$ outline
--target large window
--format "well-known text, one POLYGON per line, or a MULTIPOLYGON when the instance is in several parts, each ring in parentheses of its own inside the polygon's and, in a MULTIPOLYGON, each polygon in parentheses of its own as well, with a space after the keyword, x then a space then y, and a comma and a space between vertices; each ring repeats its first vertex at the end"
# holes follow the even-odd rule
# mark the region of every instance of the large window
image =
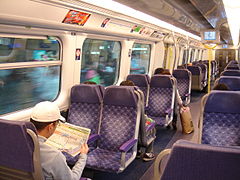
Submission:
POLYGON ((131 63, 130 74, 144 74, 148 73, 149 66, 150 56, 151 49, 149 44, 140 44, 136 43, 133 45, 131 59, 131 63))
POLYGON ((34 106, 37 102, 49 100, 48 101, 54 100, 57 96, 59 91, 60 83, 60 69, 61 65, 60 56, 60 45, 59 41, 55 38, 48 39, 16 38, 8 38, 0 38, 0 110, 0 115, 27 108, 34 106))
POLYGON ((80 81, 82 82, 89 81, 104 85, 104 86, 108 86, 116 83, 118 79, 119 71, 119 67, 120 57, 121 47, 120 42, 116 41, 101 40, 95 39, 86 39, 84 42, 83 47, 83 51, 81 67, 81 77, 80 81))

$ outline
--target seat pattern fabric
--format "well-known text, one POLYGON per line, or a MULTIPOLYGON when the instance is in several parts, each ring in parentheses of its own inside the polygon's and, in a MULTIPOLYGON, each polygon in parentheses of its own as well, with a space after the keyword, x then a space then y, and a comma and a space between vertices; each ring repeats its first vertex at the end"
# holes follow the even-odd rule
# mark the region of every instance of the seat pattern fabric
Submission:
MULTIPOLYGON (((188 141, 178 140, 174 145, 167 162, 161 180, 239 180, 240 178, 239 168, 240 156, 240 148, 234 147, 222 147, 206 145, 193 143, 188 141)), ((155 179, 161 179, 156 177, 155 179)), ((158 167, 160 166, 158 163, 158 167)))
MULTIPOLYGON (((101 149, 97 149, 90 153, 89 154, 87 160, 87 167, 91 167, 91 168, 103 171, 110 172, 116 172, 119 170, 120 166, 121 156, 121 152, 119 152, 117 153, 109 150, 101 149)), ((126 160, 127 160, 131 157, 132 153, 133 152, 128 152, 130 153, 126 153, 126 160)))
POLYGON ((171 108, 172 96, 173 89, 171 88, 157 88, 151 87, 150 92, 149 101, 149 105, 147 109, 147 114, 150 116, 165 116, 165 111, 170 108, 171 108))
POLYGON ((4 120, 0 120, 0 142, 1 146, 0 153, 0 165, 15 169, 21 170, 27 172, 32 172, 34 171, 34 167, 32 156, 33 156, 34 146, 31 138, 27 133, 26 131, 28 126, 31 126, 31 129, 35 129, 34 125, 33 124, 29 122, 11 121, 4 120))
POLYGON ((220 113, 204 113, 203 130, 202 139, 202 143, 204 144, 208 144, 222 146, 239 146, 240 144, 240 114, 220 113))
POLYGON ((189 80, 185 79, 177 79, 177 87, 179 91, 179 93, 182 99, 185 99, 185 95, 188 93, 189 87, 189 80))
POLYGON ((136 122, 135 124, 137 114, 135 108, 133 107, 118 106, 108 105, 104 105, 103 118, 103 119, 100 132, 101 136, 100 140, 99 147, 100 148, 112 151, 119 151, 120 146, 125 142, 129 140, 134 137, 135 127, 136 122), (130 124, 129 121, 133 121, 130 124))
POLYGON ((99 123, 100 111, 100 105, 98 104, 80 103, 72 103, 70 106, 69 115, 68 120, 69 118, 69 122, 73 124, 91 129, 91 134, 97 134, 97 128, 99 123))

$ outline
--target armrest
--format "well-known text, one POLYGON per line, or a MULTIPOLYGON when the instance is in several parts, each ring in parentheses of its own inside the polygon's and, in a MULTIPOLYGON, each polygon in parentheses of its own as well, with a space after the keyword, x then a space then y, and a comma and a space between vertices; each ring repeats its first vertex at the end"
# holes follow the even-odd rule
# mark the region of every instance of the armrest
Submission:
POLYGON ((186 97, 190 96, 190 93, 186 93, 185 96, 186 97))
POLYGON ((166 115, 171 113, 173 110, 174 109, 170 108, 166 110, 165 113, 166 115))
POLYGON ((128 152, 126 151, 128 151, 136 144, 137 140, 138 139, 131 139, 129 140, 122 145, 121 146, 119 149, 120 149, 120 151, 128 152))
POLYGON ((153 122, 149 125, 147 125, 146 129, 146 133, 147 132, 151 130, 155 127, 155 122, 153 122))
POLYGON ((100 135, 98 134, 93 134, 91 135, 90 135, 88 140, 87 143, 88 144, 92 143, 93 142, 94 142, 100 138, 100 135))

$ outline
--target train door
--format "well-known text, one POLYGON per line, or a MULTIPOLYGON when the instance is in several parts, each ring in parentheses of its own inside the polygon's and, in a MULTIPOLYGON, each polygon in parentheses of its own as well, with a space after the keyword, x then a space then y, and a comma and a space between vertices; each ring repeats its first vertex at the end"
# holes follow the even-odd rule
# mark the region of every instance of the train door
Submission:
POLYGON ((219 65, 219 69, 221 73, 222 72, 227 64, 228 64, 229 61, 234 60, 235 60, 236 54, 235 55, 235 50, 233 49, 217 49, 215 52, 215 61, 216 59, 219 65))

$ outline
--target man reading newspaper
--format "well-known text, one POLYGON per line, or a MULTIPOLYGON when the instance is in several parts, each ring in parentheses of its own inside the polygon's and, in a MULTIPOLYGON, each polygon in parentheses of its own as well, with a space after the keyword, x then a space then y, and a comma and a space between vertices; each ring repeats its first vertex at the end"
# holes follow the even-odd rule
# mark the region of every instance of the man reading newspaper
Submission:
POLYGON ((40 148, 40 158, 44 176, 48 180, 79 180, 86 163, 87 155, 89 149, 86 143, 81 146, 80 151, 80 155, 78 160, 72 169, 69 168, 66 162, 66 159, 62 153, 62 152, 50 146, 45 143, 48 138, 54 133, 59 122, 60 121, 65 121, 65 119, 60 115, 60 111, 57 105, 48 101, 38 103, 34 108, 32 112, 30 121, 34 124, 37 130, 39 140, 40 148))

